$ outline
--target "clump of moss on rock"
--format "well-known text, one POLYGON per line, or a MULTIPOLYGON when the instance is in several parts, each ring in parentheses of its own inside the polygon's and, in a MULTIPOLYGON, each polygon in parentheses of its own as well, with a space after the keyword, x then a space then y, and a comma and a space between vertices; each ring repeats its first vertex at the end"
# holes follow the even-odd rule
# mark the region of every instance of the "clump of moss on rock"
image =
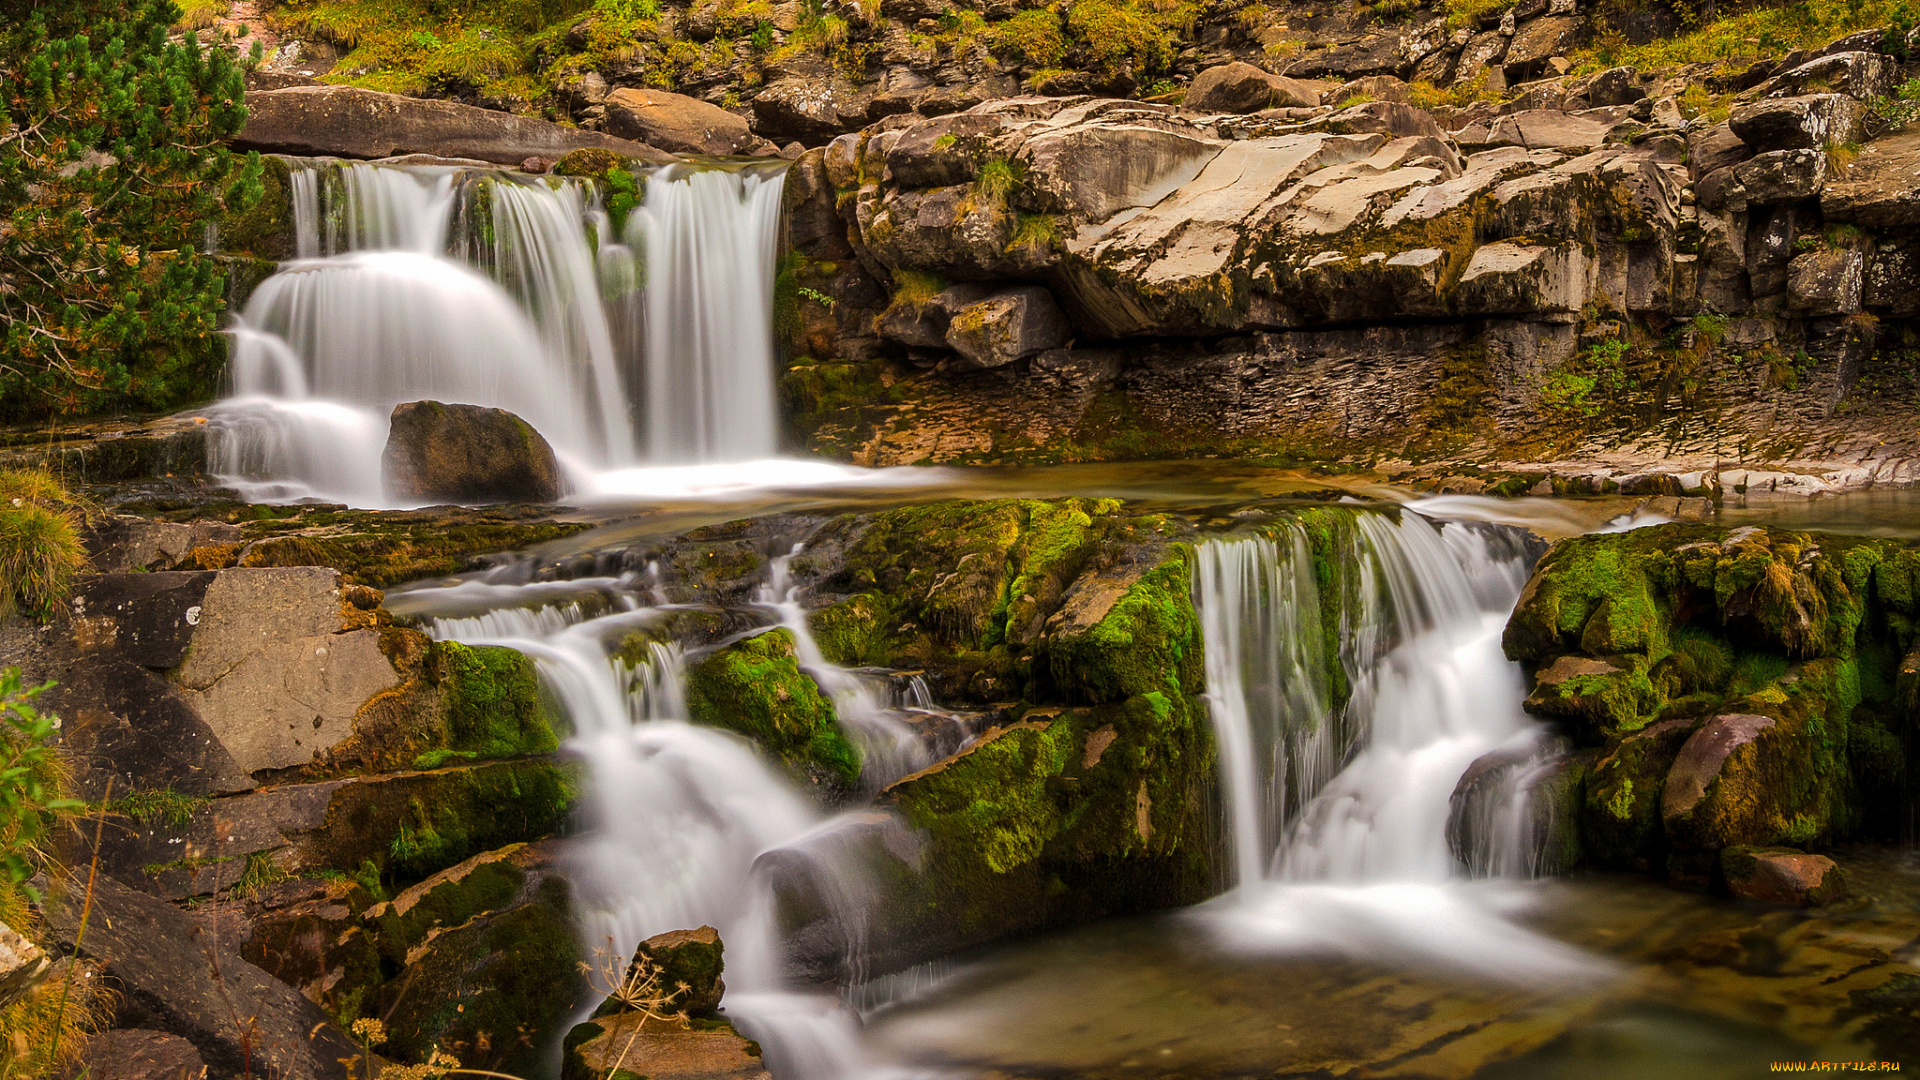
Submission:
POLYGON ((471 646, 450 642, 435 642, 431 656, 442 691, 447 729, 447 747, 426 752, 415 761, 415 768, 432 769, 454 760, 492 759, 553 753, 559 747, 552 717, 541 695, 537 672, 532 660, 515 649, 496 646, 471 646))
POLYGON ((859 781, 861 754, 839 728, 833 704, 798 664, 793 636, 785 629, 774 629, 734 643, 688 665, 686 672, 687 705, 694 720, 745 734, 808 780, 850 788, 859 781))

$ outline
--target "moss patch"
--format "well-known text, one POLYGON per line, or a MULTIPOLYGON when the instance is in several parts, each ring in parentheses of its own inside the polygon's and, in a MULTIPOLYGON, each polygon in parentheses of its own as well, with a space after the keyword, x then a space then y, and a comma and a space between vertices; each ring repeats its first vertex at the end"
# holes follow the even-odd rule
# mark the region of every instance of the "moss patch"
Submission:
POLYGON ((799 667, 792 635, 784 629, 775 629, 730 645, 689 665, 686 672, 687 707, 695 720, 745 734, 808 779, 850 787, 858 781, 862 761, 859 752, 839 728, 832 703, 799 667))

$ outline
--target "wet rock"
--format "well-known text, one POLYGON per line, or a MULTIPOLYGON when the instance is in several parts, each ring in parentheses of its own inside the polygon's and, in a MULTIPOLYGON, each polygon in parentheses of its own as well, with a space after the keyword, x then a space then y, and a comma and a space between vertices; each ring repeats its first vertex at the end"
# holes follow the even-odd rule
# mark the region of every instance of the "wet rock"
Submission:
POLYGON ((1736 107, 1728 118, 1730 129, 1757 152, 1800 149, 1819 149, 1856 140, 1865 112, 1860 103, 1845 95, 1828 93, 1768 100, 1736 107))
POLYGON ((1305 81, 1273 75, 1250 64, 1238 61, 1206 69, 1193 79, 1183 103, 1185 109, 1206 113, 1248 113, 1275 107, 1311 107, 1320 104, 1320 95, 1317 88, 1305 81))
POLYGON ((1699 721, 1679 718, 1656 722, 1622 739, 1594 763, 1586 782, 1580 814, 1580 831, 1585 855, 1600 865, 1645 870, 1657 869, 1663 846, 1660 798, 1662 785, 1685 742, 1697 726, 1699 721))
MULTIPOLYGON (((1751 749, 1764 733, 1778 724, 1773 718, 1750 714, 1729 714, 1712 718, 1687 740, 1667 776, 1662 790, 1661 805, 1669 835, 1682 835, 1696 832, 1685 828, 1688 818, 1708 800, 1709 791, 1728 769, 1729 760, 1744 749, 1746 758, 1756 757, 1760 751, 1751 749)), ((1723 797, 1739 799, 1739 793, 1721 791, 1723 797)))
POLYGON ((958 370, 975 370, 998 367, 1064 344, 1071 334, 1070 326, 1047 289, 1035 285, 1002 292, 959 309, 951 318, 944 336, 945 343, 961 355, 958 370))
MULTIPOLYGON (((187 1039, 212 1068, 235 1074, 248 1067, 257 1073, 348 1080, 343 1061, 361 1052, 313 1002, 231 951, 230 945, 215 938, 206 926, 161 900, 134 891, 105 876, 95 883, 86 932, 78 944, 79 955, 98 962, 123 993, 122 1015, 136 1017, 141 1025, 187 1039)), ((55 894, 42 907, 50 931, 64 947, 75 948, 81 915, 81 896, 55 894)))
POLYGON ((1446 833, 1450 852, 1476 876, 1510 876, 1533 877, 1562 873, 1579 863, 1582 857, 1579 817, 1582 788, 1589 764, 1569 754, 1529 747, 1492 752, 1476 759, 1462 775, 1450 797, 1446 833))
POLYGON ((1729 888, 1738 898, 1801 906, 1821 906, 1846 898, 1847 889, 1844 875, 1832 859, 1787 848, 1764 848, 1738 846, 1725 849, 1721 854, 1721 868, 1729 888))
POLYGON ((508 411, 478 406, 421 401, 397 405, 392 412, 390 432, 382 460, 387 490, 392 497, 408 501, 472 503, 491 502, 553 503, 562 495, 563 483, 558 464, 550 445, 531 425, 508 411))
POLYGON ((652 1080, 771 1080, 757 1044, 742 1037, 724 1022, 688 1029, 632 1011, 595 1019, 578 1025, 568 1033, 561 1080, 598 1080, 610 1074, 644 1076, 652 1080))
POLYGON ((442 929, 410 953, 400 973, 381 987, 379 1007, 390 1033, 388 1045, 393 1053, 422 1061, 434 1046, 453 1052, 465 1065, 526 1074, 539 1067, 550 1031, 586 998, 588 983, 579 966, 584 960, 565 878, 555 876, 544 879, 527 898, 495 910, 479 912, 464 923, 442 929))
POLYGON ((295 988, 329 1014, 346 1022, 369 1014, 377 1004, 374 997, 383 978, 380 948, 359 915, 373 902, 364 885, 343 877, 318 879, 298 879, 272 886, 247 904, 247 934, 239 949, 243 957, 280 981, 295 988))
POLYGON ((82 1058, 86 1080, 199 1080, 207 1071, 206 1061, 191 1042, 179 1036, 159 1031, 135 1029, 101 1031, 88 1038, 82 1058))
POLYGON ((1587 743, 1598 741, 1594 736, 1599 730, 1629 725, 1650 705, 1653 695, 1643 676, 1630 664, 1616 664, 1606 660, 1569 654, 1558 658, 1535 673, 1535 686, 1524 703, 1528 711, 1542 716, 1582 722, 1573 727, 1577 740, 1587 743))
POLYGON ((1863 283, 1866 261, 1864 254, 1856 250, 1813 251, 1795 257, 1789 265, 1788 299, 1792 308, 1807 315, 1820 316, 1847 315, 1861 311, 1863 283))
POLYGON ((774 629, 728 646, 688 664, 685 677, 689 713, 696 721, 734 730, 756 741, 769 753, 785 761, 797 774, 813 783, 851 787, 860 778, 861 758, 858 750, 839 729, 833 704, 798 666, 792 633, 784 629, 774 629))
POLYGON ((654 163, 668 163, 672 157, 643 144, 600 133, 449 101, 408 97, 345 86, 301 86, 247 93, 247 124, 235 141, 237 147, 268 152, 375 159, 418 153, 471 158, 512 166, 534 155, 556 160, 573 149, 595 148, 654 163))
POLYGON ((604 98, 607 131, 616 136, 641 142, 669 152, 723 156, 747 153, 760 141, 742 117, 699 99, 658 89, 629 87, 614 90, 604 98))
MULTIPOLYGON (((662 1009, 694 1018, 713 1018, 725 994, 724 973, 724 946, 716 930, 708 925, 696 929, 671 931, 651 937, 640 943, 625 976, 632 982, 637 967, 644 961, 653 967, 662 994, 671 996, 662 1009)), ((625 1007, 615 998, 610 998, 596 1011, 595 1016, 617 1016, 625 1007)))

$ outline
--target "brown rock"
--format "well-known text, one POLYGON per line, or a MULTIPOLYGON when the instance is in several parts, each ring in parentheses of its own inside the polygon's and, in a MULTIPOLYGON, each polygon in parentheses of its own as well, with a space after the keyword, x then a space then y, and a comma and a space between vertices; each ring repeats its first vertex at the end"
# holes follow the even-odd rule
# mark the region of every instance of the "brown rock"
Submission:
POLYGON ((508 411, 471 405, 421 401, 396 405, 383 458, 388 493, 396 499, 432 502, 553 502, 561 496, 562 484, 557 461, 545 439, 526 422, 508 411))
POLYGON ((1206 69, 1193 79, 1183 103, 1186 109, 1204 113, 1248 113, 1275 107, 1311 107, 1320 104, 1319 91, 1309 83, 1272 74, 1250 64, 1238 61, 1206 69))
POLYGON ((961 355, 962 361, 954 366, 961 371, 1001 367, 1016 360, 1062 345, 1071 334, 1071 326, 1045 287, 1028 286, 1002 292, 961 309, 953 315, 945 335, 945 343, 961 355))
POLYGON ((152 1030, 132 1029, 101 1032, 89 1038, 82 1056, 87 1080, 202 1080, 208 1070, 205 1061, 191 1042, 179 1036, 152 1030))
POLYGON ((1728 714, 1715 717, 1693 734, 1683 746, 1663 784, 1661 800, 1662 817, 1669 823, 1669 834, 1674 832, 1673 823, 1688 816, 1706 799, 1709 789, 1720 777, 1730 757, 1742 748, 1754 743, 1764 731, 1775 726, 1776 721, 1769 717, 1750 714, 1728 714))
POLYGON ((612 91, 605 100, 607 131, 619 137, 643 142, 669 152, 723 156, 747 153, 759 141, 743 118, 699 99, 650 88, 624 88, 612 91))
POLYGON ((1852 222, 1869 228, 1904 228, 1920 223, 1920 131, 1908 131, 1866 144, 1852 163, 1821 192, 1821 211, 1830 220, 1852 222))
POLYGON ((1811 906, 1825 905, 1844 898, 1847 892, 1844 875, 1832 859, 1787 848, 1762 848, 1739 846, 1725 849, 1721 854, 1721 866, 1730 890, 1738 897, 1772 903, 1811 906))
POLYGON ((579 1035, 599 1031, 577 1044, 570 1052, 565 1075, 605 1076, 616 1065, 625 1072, 658 1080, 771 1080, 757 1044, 740 1037, 729 1025, 721 1030, 687 1030, 665 1021, 653 1020, 640 1013, 625 1013, 588 1022, 574 1029, 579 1035))
POLYGON ((439 100, 420 99, 344 86, 301 86, 247 93, 248 122, 234 143, 239 149, 365 159, 377 159, 419 153, 468 158, 515 166, 532 156, 556 159, 577 148, 597 148, 655 163, 670 163, 672 157, 644 144, 522 116, 439 100))
POLYGON ((1536 19, 1528 23, 1515 34, 1505 54, 1503 65, 1507 80, 1511 82, 1539 75, 1546 70, 1548 60, 1557 56, 1565 56, 1574 46, 1584 21, 1574 16, 1555 16, 1536 19))
POLYGON ((1866 259, 1862 252, 1855 250, 1829 250, 1809 252, 1795 257, 1789 265, 1788 299, 1790 305, 1795 311, 1814 316, 1850 315, 1861 310, 1866 259))

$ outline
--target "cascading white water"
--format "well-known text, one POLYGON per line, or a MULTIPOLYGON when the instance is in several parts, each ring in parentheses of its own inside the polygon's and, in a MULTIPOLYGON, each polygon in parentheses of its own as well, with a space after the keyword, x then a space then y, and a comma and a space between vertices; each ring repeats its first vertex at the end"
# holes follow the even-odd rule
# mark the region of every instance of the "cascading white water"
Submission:
POLYGON ((852 949, 863 942, 866 907, 873 901, 854 838, 874 811, 825 817, 743 738, 688 722, 677 647, 652 643, 649 656, 637 665, 608 655, 608 643, 662 615, 635 602, 635 581, 613 582, 621 610, 591 618, 579 603, 512 606, 559 592, 540 585, 488 585, 471 581, 450 590, 459 607, 501 605, 476 615, 435 619, 428 626, 434 637, 514 647, 534 658, 544 685, 559 702, 574 730, 566 746, 587 764, 589 828, 572 849, 570 876, 586 942, 622 959, 644 938, 669 930, 713 924, 726 942, 726 1011, 744 1033, 762 1043, 769 1062, 783 1080, 845 1080, 878 1075, 863 1053, 856 1014, 832 994, 798 991, 788 985, 770 865, 803 867, 815 894, 843 915, 852 949))
POLYGON ((233 325, 232 396, 211 409, 213 470, 254 500, 320 497, 365 506, 388 506, 380 468, 388 415, 396 403, 426 398, 509 409, 530 422, 554 447, 576 491, 650 491, 642 463, 737 462, 772 456, 777 440, 771 310, 783 170, 759 167, 736 171, 675 166, 650 175, 645 203, 629 217, 626 245, 613 241, 593 187, 583 181, 482 170, 328 162, 296 165, 290 191, 298 257, 257 289, 233 325))
MULTIPOLYGON (((1458 525, 1437 526, 1419 515, 1357 511, 1354 518, 1355 589, 1342 606, 1341 663, 1352 691, 1343 711, 1327 705, 1322 608, 1305 537, 1298 529, 1282 530, 1282 539, 1228 539, 1198 545, 1195 597, 1206 639, 1210 711, 1218 734, 1238 887, 1208 911, 1231 941, 1249 948, 1326 949, 1373 957, 1414 956, 1503 976, 1576 976, 1591 969, 1579 954, 1509 923, 1499 907, 1508 899, 1462 882, 1446 839, 1450 796, 1466 767, 1491 750, 1524 750, 1539 738, 1539 728, 1519 708, 1525 691, 1519 671, 1500 652, 1499 635, 1528 569, 1522 559, 1493 548, 1483 533, 1458 525)), ((1494 860, 1500 867, 1522 864, 1516 853, 1494 860)))

